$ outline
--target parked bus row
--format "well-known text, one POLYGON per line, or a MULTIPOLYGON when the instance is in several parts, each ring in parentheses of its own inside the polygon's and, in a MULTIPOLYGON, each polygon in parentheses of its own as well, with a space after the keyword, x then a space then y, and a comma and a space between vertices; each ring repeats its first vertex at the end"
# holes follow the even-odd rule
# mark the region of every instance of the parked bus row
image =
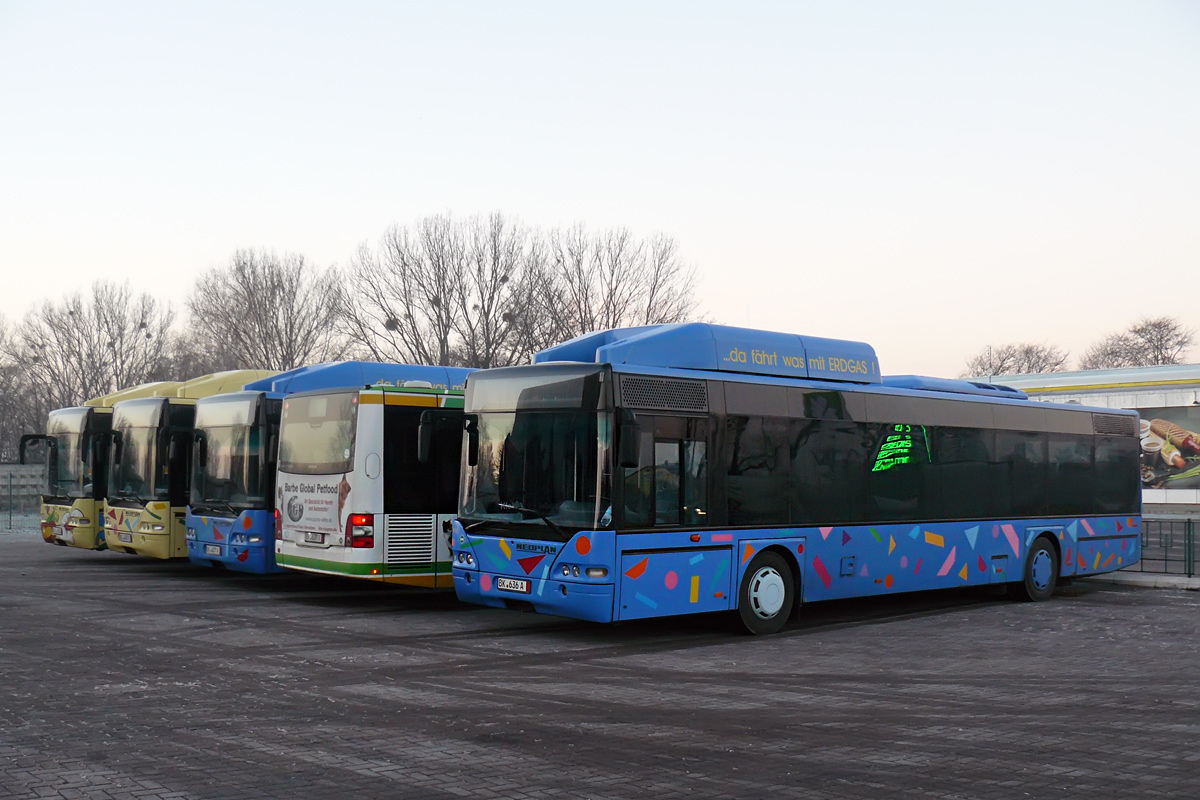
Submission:
POLYGON ((862 343, 694 323, 612 330, 586 335, 535 354, 532 365, 488 370, 356 362, 322 364, 277 374, 241 371, 133 388, 51 413, 46 433, 25 436, 20 450, 41 441, 50 477, 42 509, 42 537, 55 544, 167 558, 260 573, 291 569, 453 590, 466 602, 604 622, 702 612, 731 611, 752 634, 777 632, 804 602, 962 586, 1003 583, 1029 600, 1047 599, 1061 578, 1109 572, 1136 563, 1140 554, 1140 456, 1137 413, 1034 402, 1010 387, 913 376, 882 377, 873 348, 862 343))

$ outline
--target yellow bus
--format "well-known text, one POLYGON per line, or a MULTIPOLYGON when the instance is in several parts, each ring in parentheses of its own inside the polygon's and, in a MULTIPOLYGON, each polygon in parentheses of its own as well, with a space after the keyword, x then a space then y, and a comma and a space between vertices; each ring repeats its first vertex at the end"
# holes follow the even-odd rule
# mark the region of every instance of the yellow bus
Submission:
POLYGON ((88 400, 81 406, 56 409, 49 414, 45 434, 27 434, 21 438, 20 463, 27 463, 27 445, 37 442, 44 443, 43 459, 47 469, 47 484, 41 498, 40 514, 41 532, 46 543, 100 551, 106 548, 102 522, 107 486, 107 468, 113 404, 122 400, 148 396, 164 390, 175 390, 178 382, 157 382, 133 387, 88 400))
POLYGON ((200 398, 242 390, 245 384, 276 374, 265 370, 233 370, 194 378, 158 395, 122 400, 113 405, 108 491, 103 520, 105 542, 109 550, 163 559, 188 557, 185 519, 189 495, 191 449, 194 438, 195 402, 200 398))

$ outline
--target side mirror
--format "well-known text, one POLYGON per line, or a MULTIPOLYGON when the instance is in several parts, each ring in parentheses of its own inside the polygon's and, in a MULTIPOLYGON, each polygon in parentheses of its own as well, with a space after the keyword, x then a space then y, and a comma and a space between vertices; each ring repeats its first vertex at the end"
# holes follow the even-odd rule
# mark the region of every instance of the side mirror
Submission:
POLYGON ((266 459, 268 463, 273 464, 277 463, 278 457, 278 447, 279 443, 278 430, 276 427, 272 427, 271 432, 268 438, 267 443, 266 459))
POLYGON ((631 409, 621 408, 618 412, 618 423, 617 427, 618 441, 618 465, 622 468, 635 468, 639 466, 640 446, 640 432, 636 416, 631 409))
POLYGON ((112 439, 112 456, 111 460, 114 465, 121 463, 123 438, 120 431, 114 431, 111 433, 112 439))
POLYGON ((423 464, 428 462, 432 443, 433 427, 432 413, 427 410, 421 413, 420 418, 417 435, 417 458, 418 462, 423 464))
POLYGON ((19 455, 18 462, 23 465, 26 464, 26 457, 27 447, 31 442, 42 441, 46 442, 48 449, 53 447, 57 444, 52 438, 44 434, 26 434, 21 436, 19 443, 19 455))
POLYGON ((478 464, 479 436, 477 415, 466 415, 464 424, 467 435, 467 465, 473 467, 478 464))
POLYGON ((93 445, 94 436, 82 435, 80 443, 80 462, 86 465, 89 461, 93 445))

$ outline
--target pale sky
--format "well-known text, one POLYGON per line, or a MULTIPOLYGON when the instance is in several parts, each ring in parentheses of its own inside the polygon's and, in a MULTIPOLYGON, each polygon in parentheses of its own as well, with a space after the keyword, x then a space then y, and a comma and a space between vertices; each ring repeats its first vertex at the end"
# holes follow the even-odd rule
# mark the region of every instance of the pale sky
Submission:
POLYGON ((1056 344, 1077 356, 1093 341, 1144 316, 1170 315, 1200 330, 1200 5, 1194 2, 623 2, 338 2, 66 3, 0 0, 0 311, 11 323, 44 298, 114 278, 180 307, 195 277, 243 246, 300 252, 320 264, 346 264, 359 242, 376 240, 388 225, 446 211, 462 216, 498 210, 542 228, 579 222, 673 235, 699 273, 701 309, 718 322, 870 342, 885 372, 953 376, 984 345, 1028 341, 1056 344))

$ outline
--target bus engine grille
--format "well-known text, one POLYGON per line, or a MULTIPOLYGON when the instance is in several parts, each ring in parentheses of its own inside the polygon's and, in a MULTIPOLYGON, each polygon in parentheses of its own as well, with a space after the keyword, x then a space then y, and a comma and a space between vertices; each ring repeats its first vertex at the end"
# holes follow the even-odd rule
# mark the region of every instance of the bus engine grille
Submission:
POLYGON ((428 564, 434 561, 436 538, 436 515, 385 515, 384 563, 389 564, 428 564))
POLYGON ((708 408, 706 384, 700 381, 622 376, 620 384, 623 404, 629 407, 664 410, 676 410, 698 412, 706 412, 708 408))

